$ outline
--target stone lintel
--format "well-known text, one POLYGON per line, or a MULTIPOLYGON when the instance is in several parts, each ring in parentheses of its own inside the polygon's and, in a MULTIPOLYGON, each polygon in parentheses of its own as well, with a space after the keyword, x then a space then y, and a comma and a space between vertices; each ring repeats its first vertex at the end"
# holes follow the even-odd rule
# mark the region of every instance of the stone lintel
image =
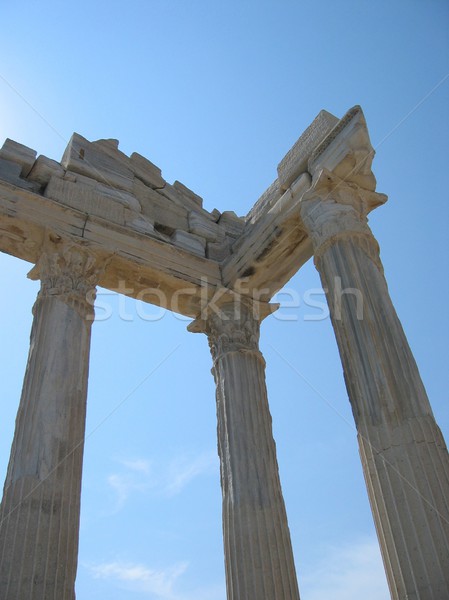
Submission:
POLYGON ((375 153, 371 144, 364 114, 359 105, 351 108, 314 150, 311 154, 308 163, 308 171, 313 176, 324 168, 348 182, 352 182, 367 190, 374 191, 376 186, 376 180, 371 170, 372 161, 375 153))
POLYGON ((249 290, 266 288, 262 300, 269 300, 313 254, 313 247, 299 214, 302 199, 307 197, 308 187, 315 194, 320 193, 328 196, 332 187, 333 199, 345 204, 356 195, 365 216, 370 210, 386 202, 386 195, 374 193, 376 183, 371 167, 374 151, 371 145, 363 112, 359 106, 354 106, 340 121, 323 110, 278 166, 278 179, 267 190, 248 214, 244 233, 233 246, 233 253, 224 263, 222 269, 224 286, 236 288, 244 279, 249 290))
POLYGON ((223 283, 227 287, 239 290, 243 293, 243 289, 252 291, 257 289, 261 300, 268 301, 296 272, 312 255, 312 246, 301 224, 299 206, 301 195, 309 189, 311 182, 310 176, 306 172, 298 178, 294 196, 289 188, 255 223, 248 225, 234 247, 234 252, 222 266, 223 283))
POLYGON ((258 221, 265 213, 269 211, 282 195, 283 193, 281 190, 279 181, 277 178, 264 192, 250 210, 246 216, 246 224, 251 225, 258 221))
MULTIPOLYGON (((8 141, 1 152, 5 174, 0 182, 0 249, 33 262, 44 231, 48 228, 63 236, 74 236, 116 256, 111 264, 119 262, 120 279, 150 281, 169 295, 190 286, 191 300, 181 309, 189 316, 197 316, 198 298, 206 278, 209 286, 228 288, 267 302, 314 253, 300 215, 301 198, 325 170, 346 184, 364 189, 364 196, 373 207, 383 202, 380 195, 367 198, 376 184, 370 168, 373 154, 362 110, 355 106, 340 121, 323 110, 279 165, 278 177, 243 220, 232 211, 210 213, 201 207, 202 199, 178 181, 172 185, 163 181, 160 169, 135 152, 130 158, 118 149, 118 140, 99 140, 93 143, 74 133, 60 164, 41 156, 35 161, 36 152, 8 141)), ((105 275, 105 284, 117 288, 119 277, 105 275)))
POLYGON ((158 294, 152 296, 152 303, 158 304, 190 317, 196 317, 205 280, 212 289, 221 285, 219 263, 192 254, 170 243, 163 242, 122 225, 116 224, 97 216, 92 216, 48 198, 16 187, 3 181, 1 185, 0 204, 0 250, 33 263, 38 261, 42 244, 49 230, 65 239, 84 244, 94 252, 111 256, 111 260, 99 281, 100 286, 125 293, 131 297, 140 298, 149 289, 159 289, 158 294))
POLYGON ((281 190, 285 191, 302 173, 307 172, 307 165, 310 156, 317 146, 325 138, 338 122, 338 118, 326 111, 322 110, 297 141, 278 165, 278 177, 281 190))

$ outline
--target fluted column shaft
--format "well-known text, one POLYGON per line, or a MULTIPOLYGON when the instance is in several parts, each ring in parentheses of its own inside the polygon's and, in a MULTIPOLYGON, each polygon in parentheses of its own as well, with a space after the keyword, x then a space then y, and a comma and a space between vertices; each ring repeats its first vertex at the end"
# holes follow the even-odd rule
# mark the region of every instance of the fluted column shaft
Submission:
POLYGON ((218 428, 218 445, 221 467, 221 480, 223 500, 223 530, 228 600, 297 600, 299 596, 289 530, 280 482, 265 380, 265 363, 258 346, 260 322, 253 316, 251 307, 244 304, 222 305, 219 315, 213 314, 207 321, 205 331, 208 337, 213 359, 213 372, 216 384, 218 428))
POLYGON ((357 428, 361 459, 392 598, 396 600, 441 600, 449 597, 449 458, 442 435, 436 423, 413 356, 389 295, 379 256, 378 245, 366 222, 366 215, 375 196, 324 176, 301 204, 301 216, 314 245, 316 265, 326 292, 335 333, 343 365, 346 384, 357 428))
POLYGON ((91 324, 93 319, 92 304, 86 300, 86 295, 94 293, 97 271, 93 258, 79 248, 62 243, 46 248, 35 270, 41 281, 41 288, 34 306, 30 349, 0 514, 0 597, 4 600, 75 600, 74 585, 77 563, 82 461, 84 441, 88 369, 91 324))

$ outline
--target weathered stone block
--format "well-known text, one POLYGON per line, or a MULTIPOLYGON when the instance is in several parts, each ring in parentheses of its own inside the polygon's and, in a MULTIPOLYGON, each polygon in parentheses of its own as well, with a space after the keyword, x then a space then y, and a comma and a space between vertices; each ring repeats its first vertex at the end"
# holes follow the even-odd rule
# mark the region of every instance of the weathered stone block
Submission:
POLYGON ((338 122, 337 118, 323 109, 317 116, 311 124, 304 132, 278 165, 278 176, 281 190, 285 191, 299 175, 307 170, 307 164, 310 156, 315 149, 338 122))
POLYGON ((210 215, 216 223, 218 221, 221 215, 221 213, 218 209, 214 208, 211 212, 210 215))
POLYGON ((64 180, 72 183, 76 183, 82 187, 86 187, 91 188, 97 193, 105 198, 121 204, 126 208, 138 213, 141 212, 141 206, 139 200, 132 194, 123 190, 112 187, 99 182, 93 178, 70 171, 65 171, 64 180))
POLYGON ((27 177, 36 159, 37 152, 36 151, 8 138, 4 142, 3 146, 0 150, 0 158, 17 163, 21 165, 21 171, 20 175, 23 177, 27 177))
POLYGON ((173 235, 171 239, 173 244, 188 251, 203 257, 205 256, 206 243, 205 239, 195 235, 182 231, 177 230, 173 235))
POLYGON ((130 160, 116 148, 118 143, 116 140, 100 140, 96 142, 90 142, 78 134, 74 133, 64 153, 61 163, 64 168, 97 180, 105 185, 114 187, 131 192, 133 185, 134 174, 128 166, 130 160))
POLYGON ((50 159, 43 155, 40 155, 35 162, 28 176, 28 179, 38 183, 42 186, 47 185, 52 176, 63 177, 65 172, 62 166, 57 161, 50 159))
POLYGON ((175 181, 173 186, 182 196, 187 198, 190 202, 197 206, 201 208, 203 204, 203 199, 179 181, 175 181))
POLYGON ((224 227, 226 234, 232 237, 238 237, 242 232, 244 228, 245 224, 245 219, 238 217, 234 211, 226 211, 221 214, 218 224, 224 227))
POLYGON ((257 201, 247 215, 246 222, 252 224, 256 222, 260 217, 269 211, 282 194, 280 187, 279 181, 277 178, 267 189, 257 201))
POLYGON ((125 208, 123 204, 114 200, 112 197, 103 195, 91 186, 85 186, 77 182, 75 183, 53 176, 47 186, 44 195, 49 198, 76 209, 84 213, 93 215, 121 224, 125 223, 124 212, 125 208))
POLYGON ((167 227, 173 230, 181 229, 188 232, 188 213, 186 209, 176 204, 158 192, 144 185, 139 179, 135 179, 133 189, 135 195, 141 204, 142 212, 145 215, 154 223, 167 227))
POLYGON ((191 233, 204 237, 208 241, 213 242, 224 238, 225 232, 224 227, 219 225, 210 219, 195 211, 191 211, 189 214, 189 229, 191 233))
POLYGON ((188 193, 182 192, 189 189, 178 182, 172 185, 167 183, 164 187, 157 191, 177 205, 188 210, 194 210, 210 220, 215 221, 217 215, 213 215, 203 208, 198 201, 199 198, 202 201, 198 195, 196 200, 192 197, 196 195, 192 192, 188 193))
POLYGON ((374 152, 370 140, 363 112, 358 105, 349 110, 327 136, 315 149, 309 158, 308 165, 309 172, 313 174, 323 169, 329 170, 342 179, 353 182, 363 188, 374 191, 376 186, 376 181, 371 169, 374 152))
POLYGON ((22 165, 16 162, 14 162, 0 158, 0 178, 15 186, 30 190, 30 191, 37 192, 40 190, 40 185, 34 182, 30 182, 20 177, 22 170, 22 165))
POLYGON ((144 157, 137 153, 133 153, 130 157, 130 167, 137 178, 147 185, 155 189, 164 187, 166 183, 161 174, 161 169, 144 157))
POLYGON ((22 168, 20 164, 4 159, 0 159, 0 178, 6 181, 11 181, 19 179, 21 172, 22 168))
POLYGON ((125 207, 130 209, 138 213, 141 212, 141 206, 139 202, 135 196, 131 193, 105 185, 101 183, 97 183, 95 190, 106 198, 119 203, 125 207))
POLYGON ((89 186, 95 188, 99 182, 95 179, 70 171, 66 171, 64 177, 65 180, 73 182, 78 182, 84 185, 89 186))
POLYGON ((97 181, 87 177, 82 176, 71 171, 66 171, 64 177, 65 181, 76 182, 77 180, 82 181, 78 178, 82 177, 90 182, 94 182, 91 187, 96 187, 94 186, 98 183, 97 181))
POLYGON ((186 203, 186 198, 182 196, 180 192, 174 188, 174 186, 168 183, 161 189, 157 192, 169 200, 176 205, 184 208, 189 209, 193 208, 188 201, 186 203))
POLYGON ((153 223, 151 222, 149 218, 128 209, 125 209, 124 213, 125 221, 125 225, 129 226, 140 233, 142 233, 156 237, 153 223))
POLYGON ((207 258, 220 262, 226 259, 231 253, 231 246, 229 238, 225 238, 219 242, 207 242, 206 253, 207 258))

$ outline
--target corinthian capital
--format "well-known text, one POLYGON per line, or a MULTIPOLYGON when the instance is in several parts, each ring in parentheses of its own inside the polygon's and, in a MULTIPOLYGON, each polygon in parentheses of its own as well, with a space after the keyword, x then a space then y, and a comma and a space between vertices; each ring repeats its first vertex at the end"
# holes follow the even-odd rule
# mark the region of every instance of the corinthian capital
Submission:
POLYGON ((226 304, 221 307, 221 314, 212 313, 206 322, 205 332, 208 336, 209 344, 214 364, 223 356, 230 352, 259 352, 260 321, 255 318, 253 308, 246 303, 237 304, 226 304))
POLYGON ((372 210, 386 201, 386 196, 360 187, 353 183, 348 183, 326 169, 322 169, 314 178, 310 189, 303 195, 300 205, 300 214, 305 228, 312 242, 314 249, 315 258, 318 259, 328 247, 338 239, 350 237, 356 241, 360 241, 364 246, 372 241, 376 246, 375 253, 378 253, 377 244, 367 223, 367 214, 372 210))
POLYGON ((29 274, 29 278, 34 280, 41 279, 41 287, 38 297, 38 301, 48 297, 56 297, 77 310, 83 318, 93 318, 93 306, 95 298, 96 286, 100 276, 104 269, 106 262, 101 260, 86 248, 71 242, 58 239, 56 242, 50 241, 44 247, 38 261, 29 274))
POLYGON ((278 305, 263 303, 246 296, 242 296, 230 290, 222 290, 218 291, 209 303, 203 308, 199 317, 189 325, 188 330, 194 333, 205 333, 208 337, 209 344, 214 364, 227 354, 232 352, 249 353, 256 353, 262 361, 264 360, 259 350, 260 322, 269 314, 277 309, 278 305))

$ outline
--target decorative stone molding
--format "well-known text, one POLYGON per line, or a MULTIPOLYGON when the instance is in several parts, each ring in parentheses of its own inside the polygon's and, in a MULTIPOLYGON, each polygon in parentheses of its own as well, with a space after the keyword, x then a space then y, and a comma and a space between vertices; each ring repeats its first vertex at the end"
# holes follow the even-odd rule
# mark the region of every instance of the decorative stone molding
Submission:
POLYGON ((360 106, 354 106, 337 123, 324 140, 315 147, 308 160, 308 171, 313 177, 323 169, 327 169, 346 181, 353 183, 367 190, 374 191, 376 186, 376 180, 372 172, 371 167, 375 152, 371 144, 365 118, 360 106))
POLYGON ((314 259, 316 264, 329 247, 338 240, 349 238, 363 249, 377 265, 382 270, 379 254, 379 247, 367 223, 367 214, 376 207, 386 202, 387 196, 365 190, 353 184, 348 184, 324 168, 314 180, 310 189, 303 196, 300 205, 300 212, 303 224, 311 239, 314 250, 314 259))
POLYGON ((239 304, 233 303, 226 304, 220 307, 221 315, 215 313, 211 314, 206 323, 205 333, 207 334, 214 365, 226 354, 232 352, 256 353, 262 362, 264 360, 259 350, 260 321, 255 318, 254 313, 254 309, 248 301, 243 301, 239 304))
POLYGON ((265 365, 264 359, 259 350, 260 324, 263 319, 278 308, 278 304, 261 302, 239 294, 225 288, 218 289, 208 303, 202 309, 200 316, 189 325, 188 330, 193 333, 206 333, 213 359, 214 368, 219 359, 228 353, 234 352, 249 353, 255 353, 265 365))
POLYGON ((339 121, 335 116, 324 110, 322 110, 280 162, 277 169, 279 186, 283 192, 287 190, 295 180, 303 173, 307 171, 308 163, 313 152, 318 145, 329 138, 331 133, 339 121))
POLYGON ((49 242, 44 248, 38 262, 28 275, 31 280, 41 279, 41 288, 36 302, 48 297, 56 297, 72 307, 85 319, 94 320, 94 303, 96 295, 96 286, 100 276, 106 265, 106 261, 100 264, 96 256, 86 249, 72 242, 60 240, 54 242, 49 242))

